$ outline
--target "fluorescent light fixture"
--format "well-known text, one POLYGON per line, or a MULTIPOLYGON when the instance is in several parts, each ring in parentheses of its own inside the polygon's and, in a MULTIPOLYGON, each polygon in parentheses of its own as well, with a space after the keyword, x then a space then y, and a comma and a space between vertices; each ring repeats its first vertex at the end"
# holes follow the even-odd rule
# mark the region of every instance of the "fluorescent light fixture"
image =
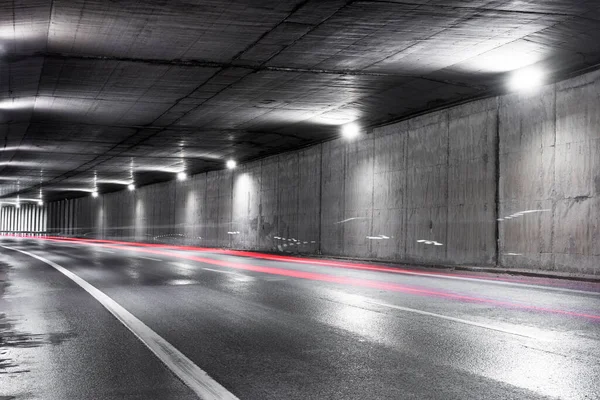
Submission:
POLYGON ((99 194, 97 190, 94 190, 92 193, 92 197, 97 198, 99 194))
POLYGON ((127 187, 129 191, 133 191, 135 190, 135 186, 132 182, 130 185, 129 183, 127 187))
POLYGON ((360 129, 358 125, 354 123, 350 123, 345 125, 342 127, 342 135, 347 139, 352 139, 356 138, 359 134, 360 133, 360 129))
POLYGON ((528 67, 513 72, 510 77, 509 82, 509 88, 514 91, 531 91, 538 87, 543 86, 545 78, 545 74, 540 68, 534 67, 528 67))
POLYGON ((187 175, 186 173, 182 171, 182 172, 177 173, 177 178, 179 181, 183 181, 187 179, 187 175))
POLYGON ((231 159, 226 162, 226 165, 228 169, 232 169, 236 168, 237 164, 235 160, 234 160, 231 159))

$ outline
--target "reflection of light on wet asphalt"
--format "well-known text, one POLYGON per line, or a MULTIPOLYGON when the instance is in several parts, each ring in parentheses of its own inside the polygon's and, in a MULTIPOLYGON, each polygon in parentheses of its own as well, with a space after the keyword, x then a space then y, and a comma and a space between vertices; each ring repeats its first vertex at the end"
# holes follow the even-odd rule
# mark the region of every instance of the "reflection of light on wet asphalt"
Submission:
POLYGON ((158 261, 159 262, 163 260, 159 259, 150 257, 138 256, 138 258, 154 261, 158 261))
POLYGON ((196 280, 188 279, 172 279, 174 280, 169 280, 165 282, 168 285, 174 286, 191 285, 200 284, 198 283, 201 283, 196 280))
MULTIPOLYGON (((399 284, 332 275, 284 268, 262 266, 207 258, 183 253, 174 253, 167 251, 168 249, 152 249, 138 246, 127 249, 134 251, 166 256, 209 264, 216 266, 261 273, 317 281, 335 283, 344 285, 369 288, 393 292, 401 292, 421 296, 443 298, 460 301, 490 304, 501 307, 564 315, 596 320, 600 320, 600 315, 543 307, 527 304, 515 303, 507 301, 474 296, 457 294, 444 291, 424 289, 399 284)), ((101 244, 77 240, 79 242, 93 246, 98 246, 122 250, 118 245, 101 244)), ((56 239, 45 239, 43 240, 60 241, 56 239)), ((318 262, 324 265, 323 261, 318 262)), ((224 270, 216 270, 220 272, 224 270)))

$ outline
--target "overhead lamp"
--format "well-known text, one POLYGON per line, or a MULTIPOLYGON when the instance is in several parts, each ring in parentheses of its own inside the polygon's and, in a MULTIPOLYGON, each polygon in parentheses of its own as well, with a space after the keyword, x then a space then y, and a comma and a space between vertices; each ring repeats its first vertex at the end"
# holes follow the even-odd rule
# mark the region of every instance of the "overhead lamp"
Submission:
POLYGON ((231 159, 226 162, 226 165, 228 169, 232 169, 236 168, 237 164, 235 160, 234 160, 231 159))
POLYGON ((509 88, 514 91, 530 91, 538 87, 542 86, 544 82, 545 74, 543 70, 537 67, 528 67, 512 72, 512 73, 509 79, 509 88))
POLYGON ((360 131, 360 129, 358 125, 354 123, 350 123, 345 125, 342 127, 342 134, 345 138, 350 140, 355 138, 359 135, 360 131))
POLYGON ((99 194, 97 190, 94 190, 92 193, 92 197, 97 198, 99 194))
POLYGON ((39 206, 43 206, 44 204, 43 200, 41 198, 40 201, 39 199, 37 203, 38 205, 39 206))
POLYGON ((135 190, 135 186, 132 182, 130 185, 129 183, 127 187, 129 191, 133 191, 135 190))
POLYGON ((179 181, 183 181, 187 179, 187 175, 186 173, 182 171, 182 172, 177 173, 177 178, 179 181))

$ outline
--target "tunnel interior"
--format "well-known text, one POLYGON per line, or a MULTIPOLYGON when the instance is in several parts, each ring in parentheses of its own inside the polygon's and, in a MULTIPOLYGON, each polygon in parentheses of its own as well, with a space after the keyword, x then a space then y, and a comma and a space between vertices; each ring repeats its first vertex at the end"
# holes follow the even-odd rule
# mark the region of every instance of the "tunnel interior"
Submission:
POLYGON ((134 2, 42 0, 0 4, 0 130, 0 231, 6 233, 45 234, 355 258, 432 265, 465 265, 600 274, 599 224, 598 75, 600 6, 595 1, 515 2, 506 0, 386 2, 378 1, 271 1, 134 2), (539 84, 527 90, 512 85, 521 75, 520 84, 539 84))

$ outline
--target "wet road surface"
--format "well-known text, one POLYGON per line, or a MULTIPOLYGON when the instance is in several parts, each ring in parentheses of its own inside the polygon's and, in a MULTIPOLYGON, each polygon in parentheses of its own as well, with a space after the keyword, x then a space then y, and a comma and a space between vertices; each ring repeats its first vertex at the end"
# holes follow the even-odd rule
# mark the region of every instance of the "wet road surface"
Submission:
POLYGON ((192 385, 183 382, 136 335, 136 326, 154 333, 224 388, 229 395, 244 399, 600 399, 600 284, 546 279, 414 269, 408 270, 333 261, 259 255, 250 258, 244 252, 208 251, 150 246, 11 238, 0 238, 0 338, 0 399, 198 399, 192 385), (135 320, 130 329, 81 286, 65 275, 70 273, 100 293, 135 320), (65 269, 63 273, 43 260, 65 269))

